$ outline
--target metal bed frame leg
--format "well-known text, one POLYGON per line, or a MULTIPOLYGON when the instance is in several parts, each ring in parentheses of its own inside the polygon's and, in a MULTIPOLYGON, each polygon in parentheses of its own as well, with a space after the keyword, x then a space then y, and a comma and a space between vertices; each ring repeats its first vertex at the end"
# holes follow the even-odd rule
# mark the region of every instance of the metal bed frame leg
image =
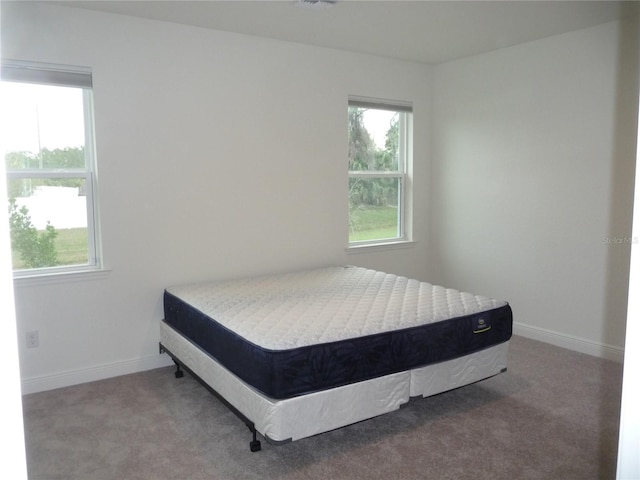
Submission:
POLYGON ((184 375, 184 373, 181 369, 181 367, 179 363, 174 360, 174 362, 176 366, 176 371, 174 372, 175 378, 182 378, 184 375))
POLYGON ((253 435, 253 439, 250 443, 250 451, 252 452, 256 452, 261 450, 261 443, 257 438, 257 433, 256 429, 252 426, 248 426, 253 435))
MULTIPOLYGON (((249 444, 251 452, 256 452, 261 450, 261 443, 257 438, 257 431, 253 422, 246 417, 223 397, 216 391, 193 372, 189 368, 185 366, 185 369, 208 390, 216 397, 237 416, 242 420, 252 433, 252 439, 249 444)), ((174 374, 176 378, 181 378, 185 375, 181 365, 175 356, 160 343, 159 346, 159 350, 160 354, 166 353, 170 356, 176 366, 176 370, 174 374)))

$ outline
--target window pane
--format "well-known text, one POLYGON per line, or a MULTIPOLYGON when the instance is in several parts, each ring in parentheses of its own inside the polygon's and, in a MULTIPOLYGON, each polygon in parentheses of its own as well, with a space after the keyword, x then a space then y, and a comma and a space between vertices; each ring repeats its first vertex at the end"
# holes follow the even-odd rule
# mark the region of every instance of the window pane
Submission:
POLYGON ((88 265, 89 259, 87 219, 87 203, 85 193, 85 178, 50 179, 36 178, 10 179, 8 183, 9 195, 9 208, 13 266, 15 270, 71 265, 88 265))
POLYGON ((400 165, 398 156, 399 136, 399 117, 403 113, 386 110, 349 106, 349 171, 399 171, 400 165))
POLYGON ((11 169, 36 168, 85 168, 84 148, 85 138, 84 121, 83 90, 79 88, 8 82, 1 82, 2 111, 0 128, 3 133, 3 145, 7 167, 11 169))
POLYGON ((349 178, 349 217, 350 221, 349 242, 372 240, 395 239, 401 236, 399 225, 400 213, 399 204, 400 178, 349 178))

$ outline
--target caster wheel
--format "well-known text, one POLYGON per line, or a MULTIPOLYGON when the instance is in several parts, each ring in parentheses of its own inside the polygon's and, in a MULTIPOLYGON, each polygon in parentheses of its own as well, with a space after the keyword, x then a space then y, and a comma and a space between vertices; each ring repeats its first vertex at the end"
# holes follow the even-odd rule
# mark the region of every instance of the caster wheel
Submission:
POLYGON ((251 452, 256 452, 261 450, 261 444, 259 440, 255 440, 250 442, 250 448, 251 452))
POLYGON ((175 378, 182 378, 184 376, 184 372, 182 371, 176 371, 175 374, 175 378))

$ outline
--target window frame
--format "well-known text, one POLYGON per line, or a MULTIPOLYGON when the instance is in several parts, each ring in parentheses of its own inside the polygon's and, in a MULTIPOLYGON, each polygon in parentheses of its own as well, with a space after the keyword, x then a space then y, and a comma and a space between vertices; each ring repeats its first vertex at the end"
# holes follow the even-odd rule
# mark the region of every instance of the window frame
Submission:
POLYGON ((84 129, 84 168, 50 168, 8 169, 4 166, 6 181, 24 178, 44 178, 48 179, 77 178, 84 179, 85 190, 87 226, 87 263, 81 264, 12 270, 14 279, 21 279, 68 276, 73 274, 94 273, 104 271, 101 245, 100 224, 98 216, 97 175, 97 164, 95 144, 95 138, 92 71, 86 67, 72 66, 3 59, 0 62, 0 81, 27 84, 35 84, 56 87, 70 87, 82 89, 84 129))
MULTIPOLYGON (((398 135, 398 171, 366 171, 348 170, 348 179, 357 178, 371 179, 382 178, 395 178, 399 179, 398 192, 398 236, 387 238, 351 241, 348 233, 348 249, 353 251, 366 247, 379 247, 405 245, 412 242, 411 224, 408 213, 411 209, 411 188, 410 173, 412 169, 412 151, 411 144, 413 136, 412 130, 413 126, 413 107, 411 103, 405 102, 350 96, 348 102, 348 108, 355 107, 398 112, 399 116, 398 135)), ((351 212, 348 206, 348 218, 350 223, 351 212)))

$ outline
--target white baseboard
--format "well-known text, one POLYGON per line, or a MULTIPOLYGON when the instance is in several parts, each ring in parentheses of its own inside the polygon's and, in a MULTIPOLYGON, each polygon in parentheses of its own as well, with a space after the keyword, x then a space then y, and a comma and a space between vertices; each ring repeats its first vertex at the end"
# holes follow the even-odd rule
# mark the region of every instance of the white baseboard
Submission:
POLYGON ((65 372, 38 377, 26 378, 22 378, 22 393, 23 395, 61 388, 70 386, 138 372, 169 366, 174 364, 169 356, 157 354, 152 356, 109 364, 94 366, 89 368, 65 372))
POLYGON ((537 327, 514 322, 513 325, 513 334, 543 342, 589 355, 616 361, 622 363, 624 358, 624 348, 600 343, 569 335, 537 327))

